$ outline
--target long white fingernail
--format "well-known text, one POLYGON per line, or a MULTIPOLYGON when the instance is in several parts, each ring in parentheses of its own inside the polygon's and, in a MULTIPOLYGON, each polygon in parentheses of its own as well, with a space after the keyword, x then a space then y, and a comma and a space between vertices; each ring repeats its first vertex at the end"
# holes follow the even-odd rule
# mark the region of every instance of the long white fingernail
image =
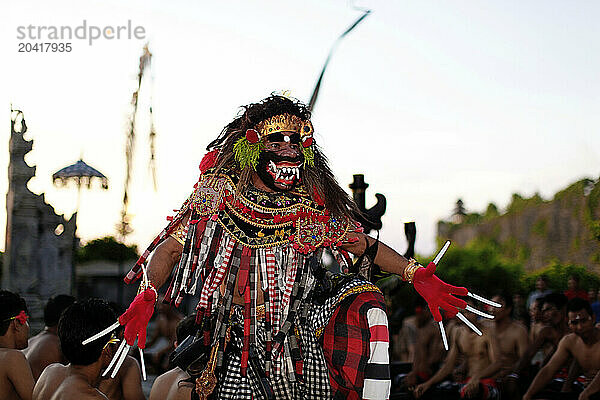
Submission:
POLYGON ((112 367, 119 358, 123 349, 126 344, 126 340, 122 340, 120 345, 117 350, 108 366, 104 372, 103 372, 102 376, 106 376, 112 367))
POLYGON ((476 333, 480 336, 482 335, 482 332, 465 317, 459 312, 458 314, 457 312, 457 317, 463 322, 476 333))
POLYGON ((502 307, 501 304, 495 302, 484 298, 478 295, 468 292, 468 296, 469 296, 477 300, 489 305, 496 307, 502 307))
POLYGON ((438 323, 442 338, 445 350, 448 351, 449 349, 449 348, 446 335, 444 326, 442 321, 439 321, 438 323))
POLYGON ((139 348, 140 358, 141 364, 142 376, 144 381, 146 380, 146 376, 145 363, 144 358, 143 349, 139 348))
POLYGON ((109 333, 120 326, 120 324, 117 319, 117 322, 106 328, 100 332, 83 341, 82 344, 85 345, 109 333))
POLYGON ((491 315, 483 312, 468 305, 467 305, 465 309, 475 314, 485 318, 494 319, 494 316, 491 315))
POLYGON ((433 263, 437 265, 449 247, 450 246, 450 242, 449 240, 445 242, 445 243, 441 250, 440 250, 436 256, 433 261, 433 263))
POLYGON ((110 377, 114 379, 125 359, 131 346, 127 345, 126 345, 122 352, 118 361, 114 368, 114 369, 112 373, 110 377))

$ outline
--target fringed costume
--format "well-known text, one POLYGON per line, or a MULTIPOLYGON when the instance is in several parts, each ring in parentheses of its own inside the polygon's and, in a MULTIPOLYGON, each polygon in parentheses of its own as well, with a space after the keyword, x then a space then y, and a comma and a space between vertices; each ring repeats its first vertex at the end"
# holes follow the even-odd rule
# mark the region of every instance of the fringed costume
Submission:
POLYGON ((354 219, 359 210, 335 179, 326 159, 314 141, 309 109, 301 103, 283 96, 274 95, 258 103, 248 105, 209 145, 200 166, 201 175, 191 195, 124 278, 129 283, 142 277, 139 293, 115 323, 84 341, 84 345, 124 325, 124 339, 107 368, 114 377, 136 339, 141 358, 142 375, 145 379, 144 356, 147 326, 158 298, 157 286, 162 286, 166 276, 173 276, 164 300, 178 306, 186 293, 199 295, 196 320, 199 334, 182 341, 172 356, 172 363, 188 371, 195 383, 192 399, 390 399, 390 383, 388 353, 389 335, 383 295, 371 282, 381 275, 375 260, 387 271, 397 273, 426 300, 447 346, 440 308, 470 325, 458 309, 465 309, 487 318, 493 317, 474 308, 452 295, 469 296, 497 308, 501 305, 469 292, 466 288, 449 285, 435 276, 436 265, 451 243, 447 241, 434 260, 425 268, 363 234, 354 219), (324 250, 332 253, 344 274, 333 274, 321 265, 324 250), (347 250, 360 257, 352 265, 347 250))
MULTIPOLYGON (((362 293, 369 293, 371 302, 363 302, 367 309, 380 309, 378 323, 387 329, 383 299, 377 287, 358 277, 345 278, 346 283, 333 282, 320 263, 323 249, 328 248, 347 271, 349 255, 337 247, 346 239, 347 232, 361 229, 351 219, 332 216, 323 204, 316 203, 301 186, 290 192, 264 192, 250 186, 239 196, 235 196, 238 179, 236 173, 207 171, 202 174, 191 195, 127 276, 129 282, 141 276, 141 265, 158 244, 171 235, 183 244, 182 255, 164 300, 179 305, 184 294, 199 294, 200 300, 197 307, 198 323, 202 324, 202 339, 206 346, 216 350, 215 372, 219 382, 215 389, 216 398, 267 398, 271 395, 279 399, 303 398, 314 399, 347 398, 334 395, 348 390, 348 386, 357 393, 362 389, 364 371, 349 382, 339 382, 332 378, 332 385, 339 390, 333 393, 326 373, 328 365, 342 371, 347 363, 341 362, 334 349, 324 350, 331 355, 326 362, 321 345, 328 342, 327 325, 341 304, 348 308, 351 299, 362 293), (231 303, 236 290, 245 302, 240 307, 231 303), (257 294, 261 289, 265 304, 257 304, 257 294)), ((363 360, 352 367, 356 370, 367 365, 370 347, 369 335, 361 334, 362 342, 354 351, 363 360)), ((373 379, 382 378, 385 387, 389 375, 386 357, 382 373, 373 379)), ((370 326, 361 326, 357 318, 349 318, 348 326, 353 320, 368 334, 370 326)))

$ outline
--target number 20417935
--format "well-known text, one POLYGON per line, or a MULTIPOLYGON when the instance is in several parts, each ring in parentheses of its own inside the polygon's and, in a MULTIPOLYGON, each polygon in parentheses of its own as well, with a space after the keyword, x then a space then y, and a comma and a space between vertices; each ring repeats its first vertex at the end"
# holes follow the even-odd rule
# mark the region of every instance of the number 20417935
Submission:
POLYGON ((35 52, 40 52, 44 53, 51 52, 57 53, 55 52, 71 52, 72 48, 71 43, 61 43, 39 42, 34 43, 26 42, 19 42, 18 45, 18 52, 24 52, 28 53, 35 52))

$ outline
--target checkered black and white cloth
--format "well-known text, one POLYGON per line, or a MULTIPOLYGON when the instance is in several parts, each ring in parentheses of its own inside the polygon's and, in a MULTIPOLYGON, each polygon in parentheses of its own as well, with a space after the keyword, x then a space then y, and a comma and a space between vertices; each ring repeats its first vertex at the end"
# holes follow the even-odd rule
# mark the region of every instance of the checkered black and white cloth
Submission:
MULTIPOLYGON (((276 399, 287 400, 292 399, 331 400, 331 390, 325 360, 320 346, 317 342, 313 333, 306 327, 298 326, 297 330, 302 346, 302 355, 304 363, 304 382, 289 379, 288 367, 281 366, 278 374, 272 373, 268 380, 274 392, 276 399)), ((227 351, 223 374, 217 386, 217 399, 265 399, 259 388, 260 379, 255 370, 250 366, 246 377, 242 377, 240 370, 241 364, 241 351, 243 344, 243 337, 236 334, 233 328, 230 345, 232 349, 227 351)), ((266 334, 263 320, 257 321, 256 344, 255 350, 258 357, 258 366, 264 366, 265 355, 264 346, 266 334)), ((243 307, 235 306, 231 321, 243 325, 243 307)), ((276 362, 283 363, 284 357, 278 357, 276 362)))

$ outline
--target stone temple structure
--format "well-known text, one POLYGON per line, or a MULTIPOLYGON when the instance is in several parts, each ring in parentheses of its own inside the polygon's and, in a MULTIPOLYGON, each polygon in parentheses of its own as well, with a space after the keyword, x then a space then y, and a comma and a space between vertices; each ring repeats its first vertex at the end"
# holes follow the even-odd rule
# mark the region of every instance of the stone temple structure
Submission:
POLYGON ((76 213, 68 220, 56 214, 53 207, 46 203, 43 194, 37 196, 27 188, 28 181, 35 176, 35 167, 30 167, 23 158, 32 148, 33 141, 24 138, 27 128, 22 111, 14 110, 11 114, 11 135, 9 144, 10 160, 8 169, 9 187, 6 200, 7 215, 6 238, 1 287, 19 294, 26 300, 30 313, 32 331, 36 331, 43 327, 43 308, 49 297, 59 294, 72 294, 74 278, 73 255, 77 244, 75 236, 76 224, 76 213))

